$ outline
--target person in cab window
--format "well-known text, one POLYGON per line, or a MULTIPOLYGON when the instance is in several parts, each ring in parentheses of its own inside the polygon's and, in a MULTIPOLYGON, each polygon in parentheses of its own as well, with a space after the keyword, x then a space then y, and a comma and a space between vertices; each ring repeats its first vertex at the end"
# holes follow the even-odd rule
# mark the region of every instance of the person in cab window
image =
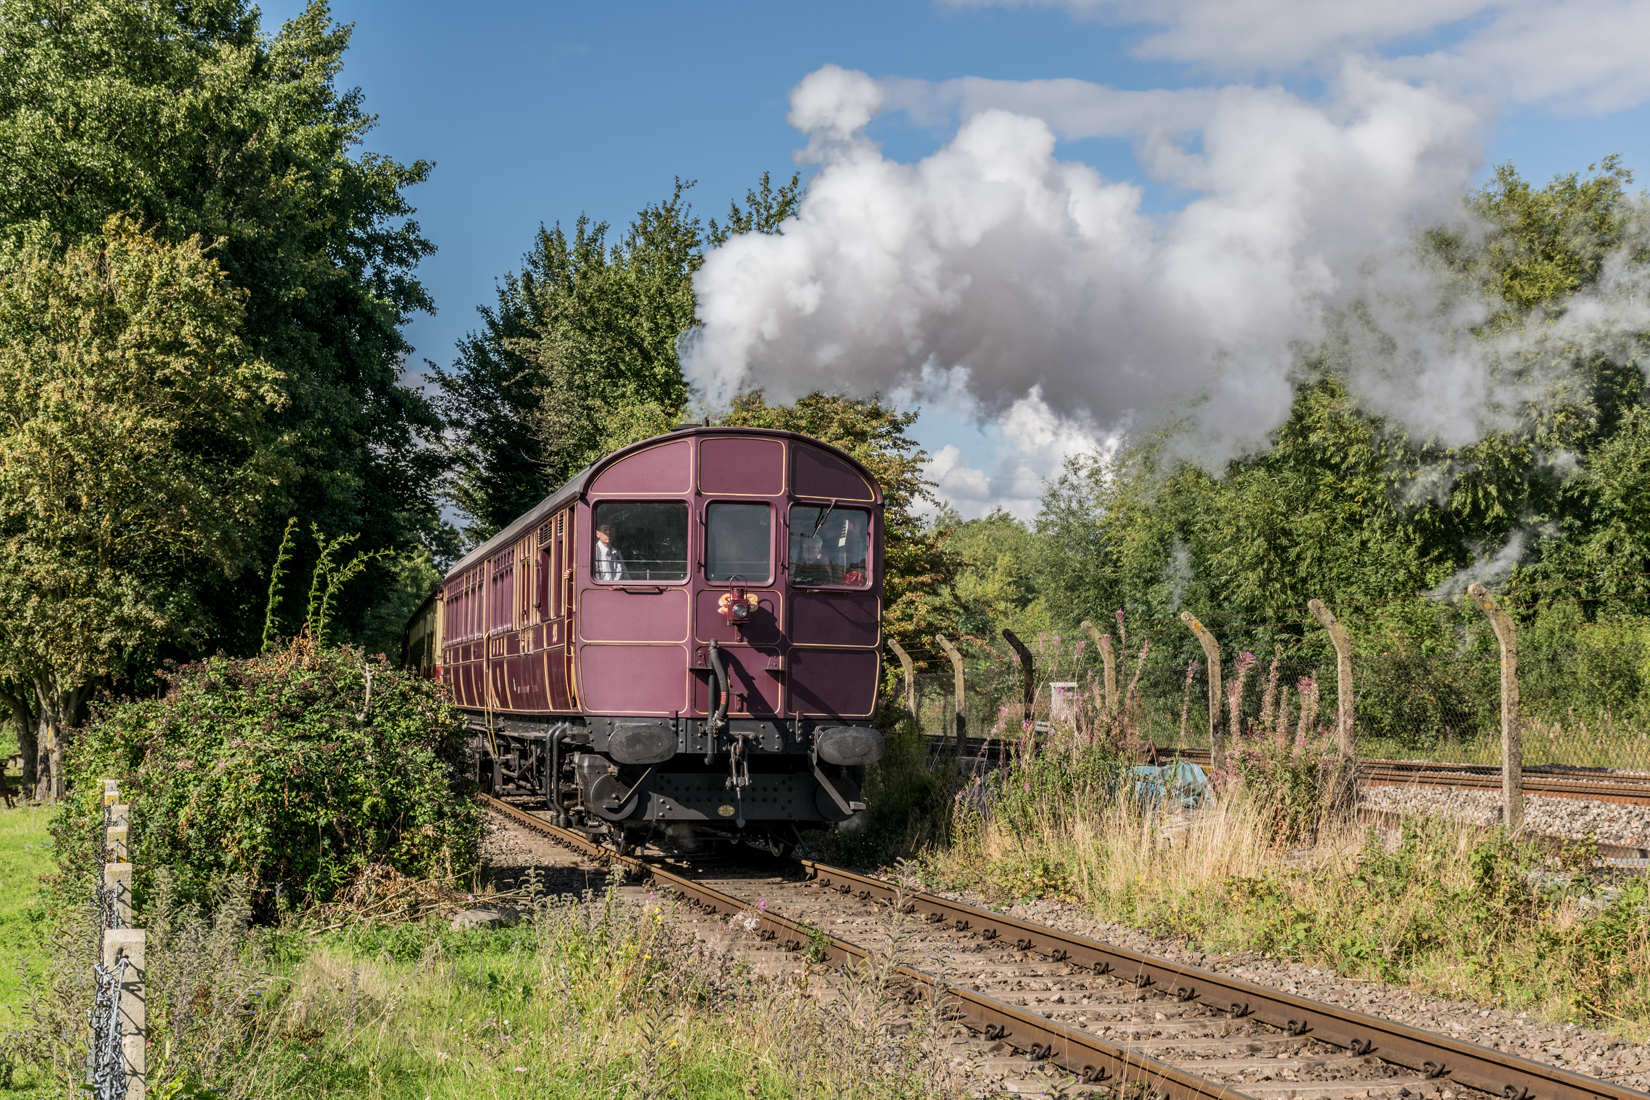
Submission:
POLYGON ((864 540, 850 516, 843 516, 839 525, 833 524, 835 533, 826 549, 826 554, 833 559, 834 583, 852 586, 864 586, 866 579, 862 555, 864 550, 864 540))
POLYGON ((631 576, 621 553, 613 541, 611 524, 601 524, 596 531, 596 545, 594 567, 595 579, 601 581, 623 581, 630 580, 631 576))
POLYGON ((803 540, 801 544, 801 556, 794 569, 793 583, 804 585, 824 585, 842 583, 843 572, 840 567, 834 566, 826 560, 823 540, 816 535, 803 540))
POLYGON ((865 583, 865 537, 855 527, 853 520, 844 515, 837 536, 837 572, 841 579, 836 584, 850 584, 861 588, 865 583))

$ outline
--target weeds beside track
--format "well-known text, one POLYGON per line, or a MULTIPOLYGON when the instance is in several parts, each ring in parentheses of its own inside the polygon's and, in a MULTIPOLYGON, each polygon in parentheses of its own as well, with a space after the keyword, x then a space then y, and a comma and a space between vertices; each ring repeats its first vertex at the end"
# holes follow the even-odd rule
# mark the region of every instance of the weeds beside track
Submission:
POLYGON ((1161 1096, 1329 1096, 1353 1087, 1370 1096, 1410 1096, 1448 1085, 1501 1096, 1547 1100, 1623 1100, 1645 1094, 1456 1040, 1121 949, 821 864, 802 862, 797 881, 689 878, 643 860, 620 857, 514 806, 489 800, 489 807, 512 823, 640 875, 654 887, 674 890, 709 914, 743 917, 756 937, 791 955, 817 949, 842 964, 868 959, 866 948, 818 931, 828 920, 841 925, 852 911, 903 915, 915 922, 919 958, 949 960, 950 975, 911 967, 898 968, 914 993, 949 1010, 947 1014, 974 1035, 988 1061, 1009 1051, 1031 1064, 1058 1065, 1082 1082, 1123 1093, 1132 1081, 1161 1096), (1028 1008, 1034 998, 1014 993, 989 996, 982 989, 1002 990, 1015 973, 1032 988, 1058 991, 1059 1015, 1079 1021, 1075 1027, 1028 1008), (1296 1085, 1232 1088, 1263 1066, 1269 1075, 1287 1069, 1303 1074, 1296 1085), (1124 1046, 1109 1042, 1094 1033, 1118 1030, 1132 1037, 1124 1046), (760 886, 766 896, 760 900, 731 894, 760 886))

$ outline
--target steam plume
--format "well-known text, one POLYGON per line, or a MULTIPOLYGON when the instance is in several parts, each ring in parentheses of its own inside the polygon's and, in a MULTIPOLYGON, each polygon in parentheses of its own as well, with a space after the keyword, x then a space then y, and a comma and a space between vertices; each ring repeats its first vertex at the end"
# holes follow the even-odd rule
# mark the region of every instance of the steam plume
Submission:
POLYGON ((1119 93, 1089 85, 1087 108, 1142 136, 1142 156, 1162 179, 1199 192, 1183 210, 1158 220, 1140 212, 1141 189, 1055 156, 1055 131, 1045 119, 990 105, 966 115, 948 145, 916 164, 891 162, 865 134, 865 126, 886 104, 885 88, 864 74, 827 65, 794 89, 790 120, 808 139, 803 157, 820 165, 795 219, 782 235, 738 237, 711 254, 696 278, 703 327, 686 350, 688 376, 712 405, 755 383, 784 398, 824 384, 853 392, 966 390, 992 415, 1037 392, 1049 409, 1100 434, 1130 415, 1201 396, 1193 414, 1203 457, 1216 460, 1264 437, 1287 413, 1295 343, 1322 337, 1324 305, 1357 292, 1371 259, 1405 255, 1414 221, 1453 212, 1476 164, 1483 117, 1467 101, 1384 77, 1352 63, 1327 103, 1311 104, 1280 90, 1239 87, 1179 95, 1119 93), (1194 123, 1201 149, 1180 140, 1194 123))

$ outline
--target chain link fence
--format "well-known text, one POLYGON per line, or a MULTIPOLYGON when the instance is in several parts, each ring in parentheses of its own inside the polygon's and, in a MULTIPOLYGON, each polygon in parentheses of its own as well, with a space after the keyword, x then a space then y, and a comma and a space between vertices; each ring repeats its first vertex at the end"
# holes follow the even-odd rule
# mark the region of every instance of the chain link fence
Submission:
POLYGON ((129 807, 119 803, 115 781, 106 780, 103 798, 105 863, 103 880, 98 891, 100 951, 94 966, 94 996, 89 1010, 85 1086, 95 1100, 144 1100, 146 1090, 145 931, 132 928, 132 867, 128 857, 129 807))
MULTIPOLYGON (((1461 595, 1331 609, 1346 627, 1352 641, 1356 753, 1362 758, 1499 765, 1501 757, 1500 649, 1484 611, 1461 595)), ((1524 764, 1650 771, 1650 621, 1637 597, 1600 598, 1516 587, 1495 597, 1518 624, 1517 659, 1524 764)), ((1336 662, 1328 634, 1303 607, 1264 615, 1208 614, 1201 619, 1221 646, 1221 724, 1228 729, 1234 693, 1242 736, 1294 736, 1304 729, 1298 715, 1308 708, 1313 736, 1332 736, 1336 717, 1336 662)), ((1177 619, 1094 624, 1112 638, 1117 695, 1129 697, 1128 732, 1132 738, 1167 748, 1209 749, 1208 663, 1192 632, 1177 619)), ((1021 736, 1024 692, 1020 663, 1005 640, 975 636, 954 639, 965 660, 965 717, 970 737, 1021 736)), ((1081 631, 1028 637, 1035 673, 1034 722, 1054 718, 1057 693, 1103 701, 1104 662, 1093 639, 1081 631)), ((925 734, 954 736, 953 670, 937 644, 907 647, 917 664, 918 720, 925 734)))

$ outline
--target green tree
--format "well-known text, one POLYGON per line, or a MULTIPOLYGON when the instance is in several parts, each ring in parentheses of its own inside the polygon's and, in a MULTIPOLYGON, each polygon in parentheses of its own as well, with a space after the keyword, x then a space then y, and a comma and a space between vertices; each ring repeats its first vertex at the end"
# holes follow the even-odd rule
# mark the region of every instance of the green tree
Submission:
MULTIPOLYGON (((359 92, 334 86, 351 33, 317 0, 270 38, 261 34, 257 9, 245 0, 84 0, 0 0, 0 148, 6 149, 7 171, 0 175, 0 239, 65 245, 94 238, 111 213, 129 212, 160 239, 176 243, 194 238, 247 293, 242 339, 282 374, 286 401, 269 422, 290 464, 286 476, 266 487, 266 517, 249 548, 260 567, 272 562, 285 515, 299 513, 335 533, 361 530, 366 548, 444 546, 434 488, 442 467, 435 410, 400 373, 409 349, 400 328, 412 313, 433 307, 413 268, 433 247, 422 237, 403 192, 427 177, 431 166, 356 151, 374 123, 359 92)), ((214 618, 200 642, 250 652, 261 624, 262 586, 255 569, 210 580, 180 572, 177 585, 195 591, 214 618)), ((358 620, 371 597, 363 591, 343 613, 358 620)))
POLYGON ((702 260, 702 228, 684 199, 685 186, 679 180, 671 198, 641 210, 620 243, 608 246, 607 225, 579 217, 570 241, 557 225, 544 241, 556 277, 539 284, 539 309, 545 320, 533 335, 517 342, 517 349, 533 360, 541 379, 530 419, 549 480, 556 485, 603 453, 674 426, 688 395, 677 358, 676 341, 694 322, 695 299, 690 278, 702 260))
POLYGON ((453 472, 448 487, 450 498, 465 518, 461 533, 471 544, 479 544, 544 498, 555 486, 542 461, 531 418, 544 380, 533 358, 519 348, 544 326, 539 287, 557 278, 558 243, 542 225, 519 273, 507 272, 497 290, 497 304, 477 307, 483 324, 459 341, 457 357, 449 369, 429 363, 431 375, 439 391, 440 410, 450 429, 453 472))
POLYGON ((955 632, 991 639, 997 639, 1003 626, 1027 637, 1049 625, 1035 567, 1038 549, 1036 535, 1024 524, 1000 507, 983 517, 965 521, 953 508, 945 507, 936 518, 933 527, 949 533, 945 546, 954 555, 956 566, 949 594, 956 607, 955 632))
POLYGON ((38 758, 60 727, 77 719, 94 684, 126 672, 165 640, 190 641, 211 628, 197 589, 179 588, 175 577, 205 572, 231 576, 249 564, 263 499, 286 471, 273 455, 267 419, 285 400, 278 373, 241 338, 245 299, 194 237, 178 245, 158 241, 122 218, 112 218, 94 243, 56 251, 26 247, 0 276, 0 693, 16 720, 27 785, 35 781, 38 758))
POLYGON ((1467 200, 1480 232, 1472 234, 1440 228, 1425 234, 1428 247, 1506 306, 1494 319, 1503 323, 1518 318, 1533 309, 1558 302, 1596 280, 1608 255, 1622 243, 1631 172, 1620 164, 1619 154, 1589 166, 1585 178, 1579 172, 1559 175, 1543 188, 1534 187, 1509 163, 1496 165, 1492 180, 1467 200))
POLYGON ((560 482, 603 453, 676 426, 688 397, 677 356, 677 341, 694 323, 695 299, 691 280, 707 249, 745 232, 776 233, 801 197, 799 176, 776 188, 766 172, 742 204, 731 202, 726 226, 712 219, 707 230, 692 214, 685 194, 691 185, 678 180, 669 199, 642 209, 619 242, 610 245, 608 224, 577 218, 571 240, 560 225, 540 228, 520 270, 502 278, 495 305, 481 308, 482 328, 462 339, 452 368, 433 367, 450 433, 454 469, 449 494, 467 518, 464 535, 474 543, 484 540, 552 491, 560 482))

